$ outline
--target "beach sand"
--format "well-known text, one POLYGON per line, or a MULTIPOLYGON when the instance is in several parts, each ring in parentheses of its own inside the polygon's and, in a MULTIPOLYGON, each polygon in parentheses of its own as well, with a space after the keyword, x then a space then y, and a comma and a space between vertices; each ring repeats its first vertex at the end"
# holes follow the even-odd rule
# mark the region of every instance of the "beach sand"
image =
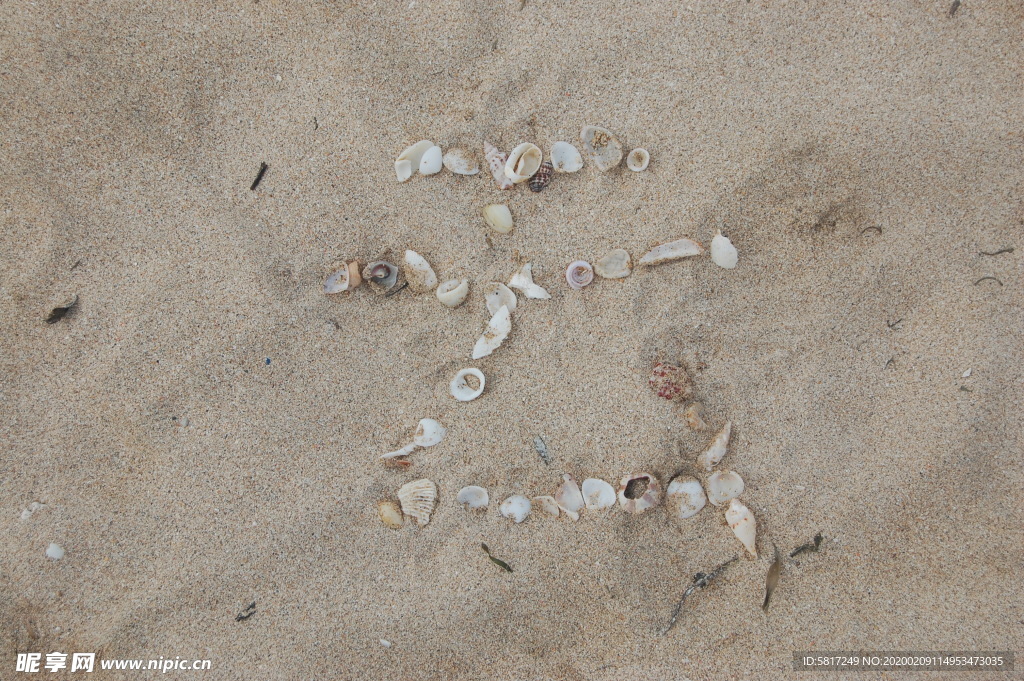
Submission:
MULTIPOLYGON (((0 676, 11 679, 18 652, 97 652, 100 658, 209 658, 212 670, 167 676, 210 679, 791 679, 793 650, 1021 650, 1024 633, 1021 569, 1024 159, 1022 89, 1024 10, 1014 1, 965 2, 952 17, 947 2, 505 2, 289 3, 6 3, 0 6, 0 155, 3 228, 0 234, 0 676), (511 494, 553 494, 564 473, 616 482, 627 473, 683 474, 726 419, 735 424, 724 466, 741 473, 758 527, 759 559, 748 558, 715 508, 682 522, 666 513, 586 515, 577 523, 535 515, 519 526, 497 515, 497 504, 511 494), (417 139, 478 152, 485 138, 506 150, 523 141, 576 143, 585 124, 604 126, 652 155, 649 170, 559 174, 544 192, 499 191, 488 173, 394 179, 393 159, 417 139), (400 259, 407 247, 424 255, 442 279, 469 278, 470 299, 454 311, 409 290, 387 298, 365 285, 346 295, 325 297, 322 280, 339 259, 400 259), (563 283, 566 264, 624 247, 636 260, 654 244, 688 235, 707 245, 720 227, 740 250, 739 267, 723 271, 704 255, 572 291, 563 283), (551 300, 520 300, 509 339, 487 359, 469 360, 488 318, 481 293, 485 281, 506 281, 526 261, 551 300), (712 430, 697 434, 645 384, 654 358, 687 363, 712 430), (376 503, 423 476, 437 482, 440 502, 428 526, 389 530, 377 518, 376 503), (421 417, 438 418, 450 431, 441 445, 414 454, 410 470, 385 469, 376 457, 406 444, 421 417), (760 609, 774 545, 785 555, 822 532, 821 551, 787 559, 769 611, 760 609), (458 404, 447 392, 453 374, 477 365, 489 381, 481 399, 458 404), (694 574, 741 557, 685 603, 673 630, 662 632, 694 574), (455 492, 468 483, 488 487, 492 508, 478 517, 455 504, 455 492), (516 220, 512 235, 489 233, 480 209, 507 202, 516 220), (76 294, 80 303, 62 322, 44 324, 47 312, 76 294), (481 541, 515 570, 510 575, 486 559, 481 541), (543 436, 553 461, 542 463, 533 446, 543 436), (44 557, 50 541, 67 550, 62 561, 44 557), (270 167, 255 192, 249 189, 262 161, 270 167), (46 505, 24 521, 19 515, 33 500, 46 505), (255 615, 235 620, 255 600, 255 615)), ((955 678, 953 675, 857 674, 857 678, 955 678)), ((147 674, 96 671, 95 679, 147 678, 147 674)))

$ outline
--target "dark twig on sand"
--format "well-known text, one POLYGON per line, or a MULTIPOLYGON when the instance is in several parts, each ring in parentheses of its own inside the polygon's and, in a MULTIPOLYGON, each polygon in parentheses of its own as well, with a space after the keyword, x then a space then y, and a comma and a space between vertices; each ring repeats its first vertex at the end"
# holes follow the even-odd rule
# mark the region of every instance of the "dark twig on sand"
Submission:
POLYGON ((397 288, 387 292, 385 295, 386 298, 393 296, 405 289, 409 285, 408 282, 404 282, 402 285, 397 288))
POLYGON ((508 572, 512 574, 513 569, 505 562, 497 558, 492 555, 488 546, 484 543, 482 543, 481 546, 483 550, 487 555, 492 562, 508 572))
POLYGON ((263 179, 264 175, 268 168, 268 164, 262 161, 257 175, 250 188, 253 191, 255 191, 257 187, 263 179))
POLYGON ((819 550, 823 537, 822 533, 818 533, 813 539, 812 541, 802 545, 793 550, 789 555, 792 558, 806 551, 816 552, 819 550))
POLYGON ((979 252, 980 255, 989 256, 997 256, 1003 254, 1013 253, 1016 249, 1013 247, 1007 247, 999 249, 993 252, 984 252, 986 251, 979 252))
POLYGON ((949 10, 948 15, 950 18, 954 17, 961 5, 961 0, 954 0, 949 10))
POLYGON ((64 318, 68 313, 72 311, 77 304, 78 300, 78 296, 76 294, 73 299, 68 303, 66 305, 53 308, 45 320, 47 324, 54 324, 64 318))
POLYGON ((709 573, 697 573, 694 577, 692 585, 684 592, 676 607, 668 624, 663 631, 661 635, 666 635, 672 628, 675 624, 685 601, 693 592, 706 587, 717 577, 723 572, 726 567, 732 563, 738 561, 738 556, 731 559, 721 564, 709 573))
POLYGON ((997 278, 993 276, 986 276, 981 278, 980 278, 974 282, 974 285, 977 285, 983 282, 988 280, 995 281, 999 286, 1003 286, 1003 282, 997 278))
POLYGON ((246 607, 247 608, 237 615, 236 614, 235 621, 237 622, 246 620, 255 614, 256 610, 256 602, 254 601, 246 607))

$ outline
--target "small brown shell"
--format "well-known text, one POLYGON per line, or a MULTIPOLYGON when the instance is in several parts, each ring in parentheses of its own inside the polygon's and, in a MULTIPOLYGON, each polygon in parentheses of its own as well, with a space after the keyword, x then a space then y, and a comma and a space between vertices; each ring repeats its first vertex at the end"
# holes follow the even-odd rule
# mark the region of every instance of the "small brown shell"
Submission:
POLYGON ((529 185, 532 192, 541 192, 551 181, 553 173, 553 164, 549 161, 544 161, 540 167, 530 180, 529 185))

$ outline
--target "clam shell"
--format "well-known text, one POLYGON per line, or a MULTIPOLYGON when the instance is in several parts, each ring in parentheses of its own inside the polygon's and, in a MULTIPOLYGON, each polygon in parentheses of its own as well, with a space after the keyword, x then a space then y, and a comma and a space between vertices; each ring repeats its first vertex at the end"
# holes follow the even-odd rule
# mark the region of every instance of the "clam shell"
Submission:
POLYGON ((506 205, 500 204, 491 204, 484 207, 483 214, 485 220, 489 226, 497 232, 503 234, 507 234, 511 232, 513 227, 513 220, 509 209, 506 205))
POLYGON ((422 527, 428 523, 435 506, 437 497, 437 486, 426 478, 404 484, 397 492, 401 505, 401 509, 404 514, 415 519, 418 525, 422 527))
POLYGON ((478 486, 466 486, 459 491, 456 498, 457 503, 462 504, 467 510, 482 510, 486 509, 489 503, 489 496, 487 490, 478 486))
POLYGON ((637 514, 642 513, 658 505, 661 500, 661 489, 658 480, 652 475, 645 473, 640 473, 622 478, 617 494, 620 505, 626 512, 637 514), (635 483, 646 484, 646 489, 638 495, 635 483))
POLYGON ((436 290, 436 296, 441 303, 451 308, 457 307, 464 302, 468 294, 469 287, 468 280, 464 279, 460 280, 454 279, 441 283, 436 290))
POLYGON ((437 421, 433 419, 426 418, 420 420, 414 435, 414 444, 420 447, 431 447, 441 442, 447 433, 447 429, 437 421))
POLYGON ((507 306, 510 312, 516 310, 517 299, 514 293, 506 286, 502 283, 498 282, 491 282, 486 284, 484 292, 485 302, 488 312, 492 315, 496 314, 502 306, 507 306))
POLYGON ((738 252, 729 239, 723 235, 719 230, 712 240, 711 247, 711 257, 713 262, 720 267, 727 269, 732 269, 736 267, 738 260, 738 252))
POLYGON ((601 171, 607 171, 617 166, 621 161, 623 153, 621 143, 609 130, 594 126, 585 126, 581 132, 581 140, 584 151, 601 171))
POLYGON ((654 247, 640 259, 639 265, 655 265, 683 258, 702 254, 705 249, 697 242, 687 238, 683 238, 654 247))
POLYGON ((399 272, 398 267, 391 263, 384 261, 376 261, 368 264, 363 270, 361 278, 385 289, 389 289, 393 287, 397 281, 399 272))
POLYGON ((550 151, 550 159, 552 163, 554 171, 562 173, 574 173, 581 169, 584 165, 582 156, 577 148, 573 145, 567 142, 560 141, 554 143, 550 151))
POLYGON ((454 174, 470 176, 479 173, 480 169, 477 160, 466 150, 460 148, 452 149, 445 153, 442 160, 444 167, 454 174))
POLYGON ((750 509, 736 499, 732 499, 725 513, 725 518, 730 527, 752 557, 757 558, 756 543, 756 521, 750 509))
POLYGON ((729 470, 723 470, 712 473, 708 478, 706 483, 708 500, 715 506, 721 506, 739 496, 744 490, 744 482, 738 474, 729 470))
POLYGON ((622 278, 630 275, 632 266, 629 253, 623 249, 615 249, 594 263, 594 268, 597 274, 602 277, 611 279, 622 278))
POLYGON ((442 167, 442 151, 440 147, 436 146, 432 146, 422 155, 419 165, 419 170, 420 174, 429 176, 438 173, 442 167))
POLYGON ((612 507, 616 501, 616 490, 608 483, 600 479, 588 478, 583 483, 581 491, 588 511, 594 511, 603 510, 612 507))
POLYGON ((539 169, 543 160, 540 148, 531 143, 522 143, 514 148, 508 156, 504 169, 505 176, 517 184, 528 181, 539 169))
POLYGON ((521 495, 515 495, 508 498, 500 504, 499 509, 500 514, 504 517, 513 519, 516 524, 523 522, 530 514, 532 506, 530 499, 521 495))
POLYGON ((705 493, 699 481, 691 477, 677 477, 671 481, 668 487, 666 497, 666 505, 673 516, 680 519, 686 519, 692 517, 705 507, 707 500, 705 493))
POLYGON ((711 472, 716 464, 721 462, 726 453, 729 440, 731 433, 731 421, 728 421, 715 437, 704 452, 698 456, 696 461, 697 465, 707 472, 711 472))
POLYGON ((552 496, 538 496, 531 500, 532 506, 548 515, 555 517, 559 516, 560 510, 558 505, 552 496))
POLYGON ((588 262, 578 260, 571 263, 567 268, 565 276, 568 284, 573 290, 579 290, 592 283, 594 276, 593 269, 588 262))
POLYGON ((419 254, 411 250, 405 250, 405 273, 407 281, 411 290, 418 293, 424 293, 432 290, 437 286, 438 282, 435 272, 426 260, 419 254))
POLYGON ((489 143, 485 141, 483 147, 485 158, 495 180, 498 184, 500 189, 505 190, 513 188, 515 184, 505 174, 505 167, 507 158, 505 154, 489 143))
POLYGON ((421 162, 423 157, 427 151, 434 147, 433 143, 428 140, 422 140, 408 147, 399 155, 395 163, 396 174, 399 182, 404 182, 410 178, 412 174, 420 169, 421 162))
POLYGON ((629 153, 626 160, 627 166, 631 171, 638 172, 645 170, 648 166, 650 160, 650 156, 647 150, 642 148, 636 148, 629 153))
POLYGON ((384 525, 392 529, 399 529, 403 527, 405 523, 405 519, 403 514, 398 505, 391 501, 380 501, 377 508, 379 518, 384 525))
POLYGON ((542 287, 534 283, 533 279, 531 263, 526 263, 522 268, 509 282, 509 287, 521 290, 527 298, 536 299, 550 299, 550 294, 542 287))
POLYGON ((511 330, 510 314, 507 307, 503 306, 492 317, 485 332, 477 341, 472 352, 472 359, 478 359, 490 355, 496 348, 500 346, 511 330))
POLYGON ((585 508, 585 500, 578 485, 572 476, 568 474, 564 474, 562 484, 557 491, 555 497, 556 504, 574 521, 579 520, 579 513, 585 508))
POLYGON ((481 395, 484 390, 485 384, 485 378, 483 373, 479 369, 473 368, 467 368, 459 371, 450 384, 450 391, 453 397, 459 401, 467 402, 472 400, 481 395), (470 386, 466 379, 467 375, 475 378, 478 385, 476 388, 470 386))

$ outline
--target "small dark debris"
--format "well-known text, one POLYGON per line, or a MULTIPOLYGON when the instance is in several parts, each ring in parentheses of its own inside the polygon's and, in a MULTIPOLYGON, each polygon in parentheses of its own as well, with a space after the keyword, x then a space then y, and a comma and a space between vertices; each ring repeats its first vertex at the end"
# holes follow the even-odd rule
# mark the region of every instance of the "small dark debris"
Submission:
POLYGON ((977 285, 983 282, 988 280, 995 281, 999 286, 1003 286, 1003 282, 997 278, 993 276, 986 276, 981 278, 974 282, 974 285, 977 285))
POLYGON ((728 566, 732 563, 737 561, 739 557, 735 557, 717 566, 712 572, 707 574, 700 572, 694 576, 692 585, 684 592, 674 611, 669 623, 663 631, 662 635, 667 634, 675 624, 677 620, 683 605, 687 597, 691 595, 695 590, 706 588, 710 583, 714 579, 728 566))
POLYGON ((79 259, 71 266, 69 271, 74 271, 77 267, 81 265, 83 261, 79 259))
POLYGON ((408 282, 404 282, 401 286, 386 293, 384 297, 390 297, 397 294, 403 290, 408 286, 408 282))
POLYGON ((792 558, 804 552, 810 551, 813 552, 818 552, 823 539, 823 535, 819 533, 815 535, 812 541, 802 545, 793 550, 789 555, 792 558))
POLYGON ((960 391, 971 393, 974 391, 970 389, 965 386, 960 386, 960 391))
POLYGON ((270 364, 271 366, 271 358, 267 357, 265 360, 265 365, 269 366, 270 364))
POLYGON ((268 168, 268 164, 262 161, 257 175, 250 188, 251 191, 255 191, 258 186, 261 182, 268 168))
POLYGON ((244 621, 254 615, 256 611, 256 603, 257 602, 253 601, 240 613, 234 618, 236 622, 244 621))
POLYGON ((73 299, 67 305, 53 308, 48 316, 45 320, 47 324, 54 324, 61 320, 73 310, 77 304, 78 300, 78 296, 76 294, 73 299))
POLYGON ((949 10, 948 14, 950 18, 954 17, 961 5, 961 0, 954 0, 949 10))
POLYGON ((987 252, 983 251, 979 252, 980 255, 989 256, 997 256, 1003 254, 1013 253, 1016 249, 1013 247, 1007 247, 999 249, 993 252, 987 252))
POLYGON ((884 368, 888 369, 890 365, 894 365, 896 363, 895 362, 894 358, 890 358, 886 363, 884 368))
POLYGON ((489 547, 485 543, 481 543, 481 547, 488 557, 492 562, 508 572, 512 574, 513 570, 509 565, 503 561, 494 557, 491 553, 489 547))
POLYGON ((782 561, 777 545, 774 548, 774 560, 767 573, 765 596, 762 606, 762 610, 766 612, 769 606, 770 600, 779 583, 782 569, 782 561))
POLYGON ((879 235, 883 234, 882 228, 879 226, 868 226, 861 230, 862 235, 868 231, 874 230, 877 231, 879 235))
POLYGON ((893 322, 886 321, 886 323, 889 329, 894 330, 898 330, 897 325, 901 323, 903 321, 903 317, 893 322))

